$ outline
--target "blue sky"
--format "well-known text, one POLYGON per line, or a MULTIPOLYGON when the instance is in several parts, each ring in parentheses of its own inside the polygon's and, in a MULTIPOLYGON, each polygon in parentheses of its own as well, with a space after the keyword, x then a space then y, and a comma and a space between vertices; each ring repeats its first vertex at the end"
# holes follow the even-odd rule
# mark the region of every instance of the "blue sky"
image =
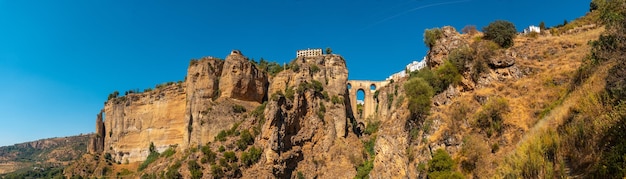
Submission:
POLYGON ((424 29, 451 25, 459 30, 466 25, 475 25, 480 29, 496 19, 512 21, 519 30, 542 21, 551 26, 582 16, 588 11, 589 0, 518 1, 508 0, 469 0, 451 1, 429 0, 325 0, 319 1, 295 0, 245 1, 241 0, 195 1, 56 0, 52 1, 24 0, 0 0, 0 99, 0 146, 44 138, 74 135, 93 132, 95 127, 95 118, 110 92, 115 90, 144 89, 163 82, 183 80, 190 59, 211 56, 223 58, 233 49, 239 49, 248 57, 256 59, 263 58, 281 63, 291 61, 298 49, 331 47, 335 53, 343 56, 347 61, 350 79, 382 80, 393 73, 402 70, 406 64, 423 57, 427 50, 422 41, 424 29))

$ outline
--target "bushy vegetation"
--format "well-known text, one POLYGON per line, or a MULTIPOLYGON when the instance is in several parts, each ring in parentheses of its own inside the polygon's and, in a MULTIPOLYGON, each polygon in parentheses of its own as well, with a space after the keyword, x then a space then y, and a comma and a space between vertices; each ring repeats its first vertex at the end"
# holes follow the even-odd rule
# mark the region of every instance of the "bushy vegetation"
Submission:
POLYGON ((366 127, 364 131, 365 134, 370 135, 371 135, 377 132, 379 127, 381 123, 381 122, 377 120, 375 121, 369 121, 369 122, 366 127))
POLYGON ((432 28, 434 29, 426 29, 424 33, 424 42, 426 46, 432 49, 433 46, 436 45, 436 41, 442 37, 443 35, 443 33, 441 29, 437 28, 432 28))
POLYGON ((237 145, 239 150, 246 150, 247 146, 252 144, 254 143, 254 139, 250 133, 249 130, 243 130, 240 135, 240 139, 236 142, 237 145))
POLYGON ((333 95, 331 98, 331 102, 334 104, 342 104, 343 102, 342 98, 336 95, 333 95))
POLYGON ((226 153, 225 151, 223 155, 225 160, 230 163, 237 162, 238 159, 237 158, 236 154, 232 151, 227 151, 226 153))
POLYGON ((357 174, 354 178, 360 179, 365 178, 369 178, 369 174, 372 169, 373 169, 373 164, 376 153, 375 155, 374 145, 375 147, 376 136, 372 136, 369 140, 363 142, 364 150, 364 151, 368 157, 368 159, 357 167, 357 174))
POLYGON ((514 39, 517 33, 516 29, 514 24, 510 22, 502 20, 496 20, 487 26, 483 28, 484 36, 485 39, 494 41, 496 43, 501 47, 506 48, 508 48, 514 45, 514 39))
POLYGON ((311 65, 309 71, 310 69, 310 73, 314 74, 320 71, 321 70, 317 65, 313 64, 311 65))
POLYGON ((409 101, 409 109, 413 115, 415 117, 419 119, 425 118, 429 114, 431 102, 431 98, 434 93, 432 88, 424 79, 420 78, 413 78, 406 82, 404 86, 405 93, 409 101))
POLYGON ((223 130, 218 133, 219 134, 215 136, 214 140, 217 141, 226 141, 226 137, 231 136, 236 136, 240 135, 240 133, 237 129, 241 123, 239 122, 238 122, 234 124, 233 125, 229 130, 223 130))
POLYGON ((242 152, 241 157, 241 161, 243 165, 248 166, 249 166, 255 163, 260 159, 262 152, 263 151, 259 148, 253 146, 246 152, 242 152))
POLYGON ((494 131, 498 136, 502 132, 504 128, 503 124, 504 116, 509 110, 509 106, 507 100, 503 98, 499 97, 492 97, 482 108, 482 110, 477 114, 476 118, 475 125, 483 130, 489 136, 494 135, 494 131))
POLYGON ((182 166, 181 161, 176 161, 172 166, 168 167, 167 171, 164 178, 173 179, 178 179, 182 178, 182 176, 179 171, 180 167, 182 166))
POLYGON ((465 177, 461 173, 454 171, 455 167, 454 161, 447 152, 442 149, 437 149, 434 154, 432 159, 428 163, 428 178, 431 179, 461 179, 465 177))
POLYGON ((326 110, 325 106, 323 102, 320 102, 319 104, 319 108, 317 112, 318 118, 322 120, 324 120, 324 115, 325 117, 326 110))
POLYGON ((201 159, 201 163, 205 164, 206 163, 214 164, 217 157, 217 154, 211 150, 210 146, 208 145, 206 145, 202 147, 201 150, 204 155, 201 159))
POLYGON ((163 152, 161 155, 161 157, 169 158, 170 157, 176 153, 176 151, 174 147, 170 147, 164 151, 163 152))
POLYGON ((160 155, 158 151, 156 151, 156 149, 153 143, 152 142, 150 143, 149 152, 150 152, 148 156, 144 162, 138 167, 138 171, 142 171, 144 169, 150 164, 157 160, 158 159, 160 155))
POLYGON ((284 67, 283 67, 279 64, 276 62, 269 62, 262 58, 261 58, 258 63, 258 68, 262 70, 267 72, 269 75, 274 76, 283 70, 284 70, 284 67))
POLYGON ((188 168, 188 169, 191 175, 190 177, 193 179, 201 179, 203 176, 203 171, 202 173, 203 167, 198 164, 195 160, 190 160, 187 162, 188 168))

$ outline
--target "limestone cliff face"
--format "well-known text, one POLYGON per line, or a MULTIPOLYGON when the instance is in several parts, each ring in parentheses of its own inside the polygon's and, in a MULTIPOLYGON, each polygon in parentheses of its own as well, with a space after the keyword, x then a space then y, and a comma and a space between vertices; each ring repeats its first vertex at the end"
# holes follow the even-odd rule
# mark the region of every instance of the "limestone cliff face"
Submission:
POLYGON ((268 82, 268 77, 266 73, 257 69, 255 65, 248 61, 240 52, 236 51, 227 57, 224 63, 224 68, 222 71, 220 79, 219 88, 223 97, 250 101, 263 102, 267 90, 268 82))
POLYGON ((185 149, 189 146, 201 145, 211 141, 217 133, 233 124, 240 117, 233 114, 230 107, 235 104, 251 108, 260 103, 266 97, 268 82, 267 73, 258 70, 258 68, 238 51, 228 56, 225 61, 220 59, 210 57, 194 60, 190 64, 185 82, 165 85, 151 91, 140 93, 130 93, 125 96, 113 98, 106 102, 103 112, 97 117, 97 134, 90 144, 89 151, 92 153, 109 152, 117 162, 133 162, 145 160, 149 153, 150 142, 155 145, 158 151, 163 151, 169 147, 175 145, 185 149))
POLYGON ((115 161, 122 162, 128 161, 132 162, 145 160, 149 153, 148 151, 151 141, 159 151, 163 151, 171 145, 177 145, 185 147, 186 143, 182 140, 187 130, 187 122, 184 117, 185 115, 185 99, 186 95, 183 86, 178 84, 173 84, 168 86, 162 87, 149 92, 143 93, 129 94, 123 97, 113 99, 107 102, 104 108, 105 122, 105 126, 104 151, 112 154, 115 161))
POLYGON ((265 115, 268 121, 264 125, 259 143, 264 149, 263 158, 257 168, 245 173, 243 177, 273 177, 287 178, 296 174, 292 172, 298 171, 311 178, 352 178, 356 172, 349 160, 350 146, 360 145, 354 134, 348 135, 347 121, 345 103, 332 103, 328 98, 335 97, 345 99, 346 91, 347 71, 344 58, 334 55, 325 55, 316 57, 298 58, 291 64, 292 68, 277 74, 270 86, 270 92, 272 96, 265 111, 265 115), (290 89, 294 93, 292 97, 289 93, 290 89), (323 88, 315 87, 317 84, 323 88))
MULTIPOLYGON (((183 140, 187 143, 194 144, 202 144, 207 141, 202 140, 205 139, 212 139, 211 134, 216 134, 218 130, 214 129, 212 130, 203 128, 203 121, 208 120, 209 114, 209 107, 214 100, 218 99, 220 94, 219 81, 221 75, 224 62, 223 60, 215 58, 203 58, 190 64, 188 70, 185 84, 188 92, 186 99, 185 115, 184 120, 188 122, 188 126, 189 128, 183 140)), ((217 127, 216 125, 207 125, 217 127)))

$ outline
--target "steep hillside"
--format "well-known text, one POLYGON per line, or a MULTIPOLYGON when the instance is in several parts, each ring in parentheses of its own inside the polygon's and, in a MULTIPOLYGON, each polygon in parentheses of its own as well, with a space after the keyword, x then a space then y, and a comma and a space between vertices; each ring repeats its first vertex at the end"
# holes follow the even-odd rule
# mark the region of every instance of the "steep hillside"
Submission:
POLYGON ((93 136, 91 135, 83 135, 75 136, 44 139, 36 141, 17 144, 9 146, 0 147, 0 177, 5 177, 10 178, 15 177, 20 178, 37 174, 43 174, 45 175, 55 173, 51 170, 56 170, 56 174, 61 174, 64 167, 87 152, 88 141, 93 136))
POLYGON ((623 1, 594 1, 600 8, 566 25, 550 28, 541 33, 515 34, 514 26, 504 21, 495 21, 493 28, 461 34, 451 27, 427 29, 424 40, 429 47, 427 68, 412 72, 409 76, 388 81, 374 92, 375 114, 361 118, 358 109, 352 109, 347 83, 348 69, 342 56, 331 54, 297 58, 285 66, 274 63, 250 61, 238 51, 233 51, 225 60, 209 57, 191 61, 184 81, 164 84, 143 92, 129 91, 123 96, 113 92, 96 120, 96 134, 89 143, 89 152, 64 171, 65 176, 148 178, 424 178, 545 178, 586 176, 603 178, 624 176, 624 138, 621 130, 624 125, 624 53, 626 45, 623 1))

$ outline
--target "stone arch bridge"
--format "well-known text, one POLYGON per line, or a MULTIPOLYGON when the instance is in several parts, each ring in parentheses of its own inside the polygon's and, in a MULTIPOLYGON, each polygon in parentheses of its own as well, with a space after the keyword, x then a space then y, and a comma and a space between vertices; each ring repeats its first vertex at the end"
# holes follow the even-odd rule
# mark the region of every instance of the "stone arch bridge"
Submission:
POLYGON ((348 90, 348 96, 353 116, 358 119, 366 118, 370 116, 375 114, 377 101, 374 97, 375 92, 380 88, 389 84, 389 81, 380 81, 358 80, 347 80, 348 90), (363 105, 363 109, 361 113, 358 112, 357 107, 357 95, 358 91, 363 91, 364 93, 363 105))

